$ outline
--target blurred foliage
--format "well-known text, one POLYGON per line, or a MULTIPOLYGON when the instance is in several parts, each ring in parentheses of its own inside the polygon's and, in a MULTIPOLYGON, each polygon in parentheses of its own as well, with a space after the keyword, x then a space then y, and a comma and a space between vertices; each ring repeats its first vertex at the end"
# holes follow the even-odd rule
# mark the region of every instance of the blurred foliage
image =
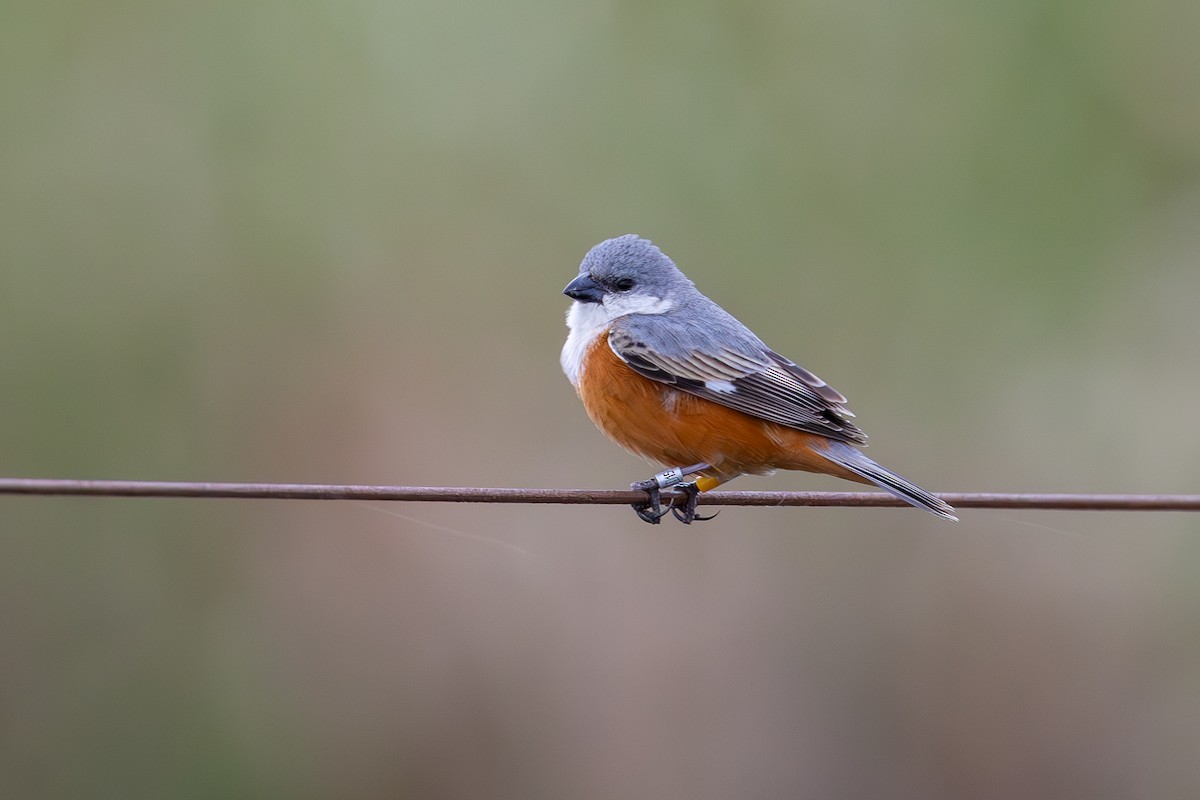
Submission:
MULTIPOLYGON (((1194 491, 1200 474, 1196 299, 1200 294, 1200 5, 1175 0, 1072 2, 449 4, 422 2, 17 3, 4 5, 0 50, 0 466, 5 475, 483 485, 623 485, 648 471, 594 432, 557 368, 565 284, 592 243, 629 231, 655 239, 708 294, 851 397, 878 459, 935 490, 1194 491)), ((967 513, 954 528, 913 511, 728 510, 702 529, 649 529, 620 509, 483 508, 0 498, 0 793, 10 797, 661 796, 1119 797, 1196 795, 1200 713, 1196 521, 1183 515, 967 513)), ((827 488, 835 483, 789 473, 744 488, 827 488)))

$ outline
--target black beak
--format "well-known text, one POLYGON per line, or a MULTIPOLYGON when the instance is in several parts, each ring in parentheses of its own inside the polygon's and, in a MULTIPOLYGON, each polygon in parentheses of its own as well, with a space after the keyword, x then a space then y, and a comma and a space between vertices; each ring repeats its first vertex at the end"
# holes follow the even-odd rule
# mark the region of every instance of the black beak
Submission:
POLYGON ((574 300, 585 303, 600 303, 605 295, 603 289, 586 274, 581 274, 566 286, 563 293, 574 300))

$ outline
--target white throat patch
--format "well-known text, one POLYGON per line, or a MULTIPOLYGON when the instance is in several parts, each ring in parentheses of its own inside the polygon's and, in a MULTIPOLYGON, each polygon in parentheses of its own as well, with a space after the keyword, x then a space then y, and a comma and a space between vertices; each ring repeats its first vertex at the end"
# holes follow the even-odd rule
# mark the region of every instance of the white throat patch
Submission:
POLYGON ((605 297, 603 303, 582 303, 575 300, 568 310, 566 318, 569 334, 560 356, 561 367, 572 384, 577 388, 583 371, 583 362, 589 348, 599 336, 606 335, 614 320, 632 314, 657 315, 667 313, 674 306, 670 300, 654 298, 644 295, 610 295, 605 297))
POLYGON ((578 387, 583 368, 583 361, 588 349, 598 336, 606 335, 611 322, 606 308, 596 303, 583 303, 576 301, 568 309, 566 321, 569 329, 569 334, 560 356, 561 367, 573 386, 578 387))

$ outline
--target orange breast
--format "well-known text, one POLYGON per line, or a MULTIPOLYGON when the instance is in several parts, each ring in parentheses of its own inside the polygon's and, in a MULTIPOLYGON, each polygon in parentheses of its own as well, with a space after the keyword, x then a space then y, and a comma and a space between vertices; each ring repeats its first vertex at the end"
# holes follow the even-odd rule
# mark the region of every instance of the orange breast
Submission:
POLYGON ((699 462, 711 463, 713 470, 704 473, 720 482, 744 473, 761 474, 778 468, 826 473, 863 483, 862 479, 827 460, 815 452, 826 447, 826 438, 767 422, 641 376, 618 358, 608 345, 606 335, 600 335, 589 348, 577 389, 591 419, 607 436, 630 451, 667 466, 686 466, 699 462))

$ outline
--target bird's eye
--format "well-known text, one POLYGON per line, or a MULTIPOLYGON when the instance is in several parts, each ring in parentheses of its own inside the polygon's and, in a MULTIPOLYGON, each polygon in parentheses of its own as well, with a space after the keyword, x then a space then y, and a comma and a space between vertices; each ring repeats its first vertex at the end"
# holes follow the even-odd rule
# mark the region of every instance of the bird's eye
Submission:
POLYGON ((634 279, 626 277, 627 278, 622 278, 615 282, 615 288, 620 291, 627 291, 633 288, 635 285, 634 279))

